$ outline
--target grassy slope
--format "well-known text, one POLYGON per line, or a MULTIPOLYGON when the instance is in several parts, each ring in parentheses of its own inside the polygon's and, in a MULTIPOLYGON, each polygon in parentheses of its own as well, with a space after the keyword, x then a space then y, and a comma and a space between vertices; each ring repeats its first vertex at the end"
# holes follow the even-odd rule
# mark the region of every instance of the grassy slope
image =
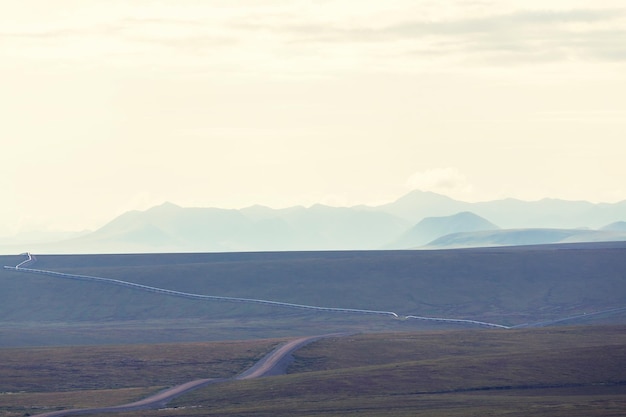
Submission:
POLYGON ((85 408, 102 407, 130 403, 147 397, 161 390, 162 386, 153 387, 127 388, 49 392, 30 392, 0 393, 0 417, 20 417, 42 413, 58 409, 85 408))
MULTIPOLYGON (((405 416, 420 415, 443 416, 526 415, 549 416, 619 416, 626 411, 626 326, 578 326, 546 329, 462 331, 368 334, 321 340, 298 351, 289 375, 209 386, 177 399, 167 411, 169 416, 351 416, 405 416)), ((162 386, 200 377, 232 375, 275 344, 275 340, 253 342, 61 348, 1 349, 3 391, 27 389, 26 393, 0 395, 0 416, 8 417, 36 411, 40 407, 89 406, 134 400, 162 386), (50 392, 50 387, 61 387, 67 391, 50 392)), ((120 416, 162 416, 164 412, 156 410, 116 414, 120 416)))
POLYGON ((0 417, 32 413, 39 408, 67 408, 115 405, 138 400, 163 388, 202 378, 217 378, 233 376, 246 369, 277 345, 282 340, 259 340, 255 341, 106 346, 8 348, 0 349, 0 417))
MULTIPOLYGON (((177 404, 201 406, 202 415, 413 415, 420 410, 429 415, 499 415, 507 411, 519 416, 530 412, 534 415, 618 415, 626 410, 626 387, 613 384, 626 382, 626 336, 623 327, 581 327, 553 330, 451 332, 365 335, 320 341, 298 352, 292 371, 299 373, 265 381, 252 381, 227 387, 210 387, 180 400, 177 404)), ((195 415, 191 408, 176 415, 195 415)))
MULTIPOLYGON (((169 289, 215 295, 258 298, 304 304, 395 311, 399 313, 475 319, 505 324, 533 322, 622 306, 626 297, 626 245, 615 244, 577 246, 435 251, 260 253, 216 254, 39 256, 35 267, 126 280, 169 289)), ((67 326, 56 337, 58 343, 111 343, 148 341, 207 340, 213 332, 218 339, 279 336, 340 330, 409 330, 426 327, 427 323, 412 320, 401 322, 382 317, 327 314, 253 305, 180 299, 120 287, 0 270, 0 307, 1 317, 0 330, 13 345, 44 343, 51 335, 43 324, 67 326), (107 331, 94 333, 88 331, 99 326, 107 331), (26 323, 17 329, 11 327, 11 323, 26 323)), ((5 264, 18 263, 21 257, 2 257, 5 264)), ((624 321, 622 317, 597 317, 593 319, 624 321)))
MULTIPOLYGON (((171 416, 335 416, 474 416, 497 415, 528 416, 623 416, 626 408, 626 328, 622 326, 581 327, 504 331, 464 331, 375 334, 323 340, 300 350, 289 375, 257 380, 232 382, 217 386, 209 386, 175 400, 167 414, 171 416)), ((161 416, 164 411, 144 411, 140 413, 124 413, 120 416, 161 416)))
POLYGON ((0 349, 0 391, 65 391, 77 389, 127 388, 148 385, 176 385, 197 378, 217 378, 231 376, 249 367, 269 350, 280 342, 279 340, 259 340, 261 341, 194 343, 183 343, 136 345, 60 347, 14 348, 0 349))

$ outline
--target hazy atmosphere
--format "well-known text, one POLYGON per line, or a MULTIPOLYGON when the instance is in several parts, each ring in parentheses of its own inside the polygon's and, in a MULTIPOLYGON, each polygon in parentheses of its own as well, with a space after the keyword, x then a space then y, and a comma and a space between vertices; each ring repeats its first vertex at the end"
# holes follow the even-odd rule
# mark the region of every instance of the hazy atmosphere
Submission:
POLYGON ((199 1, 27 0, 0 5, 0 186, 4 193, 0 207, 0 237, 32 230, 92 230, 129 209, 145 209, 168 200, 182 206, 239 208, 258 203, 275 208, 320 203, 337 206, 386 203, 416 189, 436 192, 470 202, 512 197, 530 201, 547 197, 600 202, 626 201, 626 134, 626 8, 622 0, 584 1, 563 0, 523 1, 199 1))

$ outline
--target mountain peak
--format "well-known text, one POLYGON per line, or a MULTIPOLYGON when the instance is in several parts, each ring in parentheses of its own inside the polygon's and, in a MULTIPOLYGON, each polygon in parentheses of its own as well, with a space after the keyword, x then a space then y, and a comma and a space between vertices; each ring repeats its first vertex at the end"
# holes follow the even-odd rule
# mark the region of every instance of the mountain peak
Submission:
POLYGON ((173 203, 169 202, 166 201, 159 205, 151 207, 151 208, 146 211, 165 211, 178 210, 183 208, 173 203))
POLYGON ((409 192, 403 196, 399 198, 396 202, 403 201, 401 200, 410 201, 453 201, 454 199, 445 195, 429 191, 424 191, 416 189, 409 192))
POLYGON ((426 217, 441 215, 450 215, 464 211, 466 211, 471 207, 471 203, 464 202, 455 200, 447 196, 428 191, 414 190, 393 202, 382 206, 376 207, 377 210, 382 210, 408 221, 414 223, 426 217))
POLYGON ((425 218, 408 231, 397 241, 393 245, 394 247, 405 248, 417 247, 423 245, 443 236, 454 233, 475 231, 492 230, 500 229, 499 227, 480 216, 468 211, 464 211, 449 216, 431 217, 425 218))

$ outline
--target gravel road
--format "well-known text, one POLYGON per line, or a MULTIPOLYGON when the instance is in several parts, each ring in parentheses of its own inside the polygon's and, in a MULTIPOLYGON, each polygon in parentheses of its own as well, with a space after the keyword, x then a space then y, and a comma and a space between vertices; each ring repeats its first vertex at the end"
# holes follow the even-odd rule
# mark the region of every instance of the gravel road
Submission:
POLYGON ((61 410, 34 415, 31 417, 56 417, 85 414, 122 412, 146 409, 156 409, 164 407, 169 401, 186 393, 204 386, 231 380, 242 380, 284 374, 292 359, 291 354, 298 349, 317 340, 328 337, 341 336, 338 334, 330 334, 314 336, 303 337, 288 342, 278 347, 261 359, 246 371, 232 378, 200 379, 188 382, 165 390, 136 402, 115 406, 98 408, 76 409, 61 410))

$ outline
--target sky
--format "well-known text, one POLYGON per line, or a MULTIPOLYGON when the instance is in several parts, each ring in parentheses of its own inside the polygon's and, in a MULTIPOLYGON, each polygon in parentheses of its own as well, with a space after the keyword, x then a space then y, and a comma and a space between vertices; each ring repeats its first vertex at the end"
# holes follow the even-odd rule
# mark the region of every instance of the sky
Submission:
POLYGON ((0 4, 0 189, 0 237, 36 230, 50 231, 96 229, 127 210, 143 210, 166 201, 185 206, 236 208, 259 204, 277 208, 318 203, 339 206, 388 203, 415 189, 437 192, 463 201, 483 201, 510 197, 531 201, 544 197, 612 203, 626 199, 626 4, 621 0, 439 0, 306 0, 54 0, 22 0, 0 4))

